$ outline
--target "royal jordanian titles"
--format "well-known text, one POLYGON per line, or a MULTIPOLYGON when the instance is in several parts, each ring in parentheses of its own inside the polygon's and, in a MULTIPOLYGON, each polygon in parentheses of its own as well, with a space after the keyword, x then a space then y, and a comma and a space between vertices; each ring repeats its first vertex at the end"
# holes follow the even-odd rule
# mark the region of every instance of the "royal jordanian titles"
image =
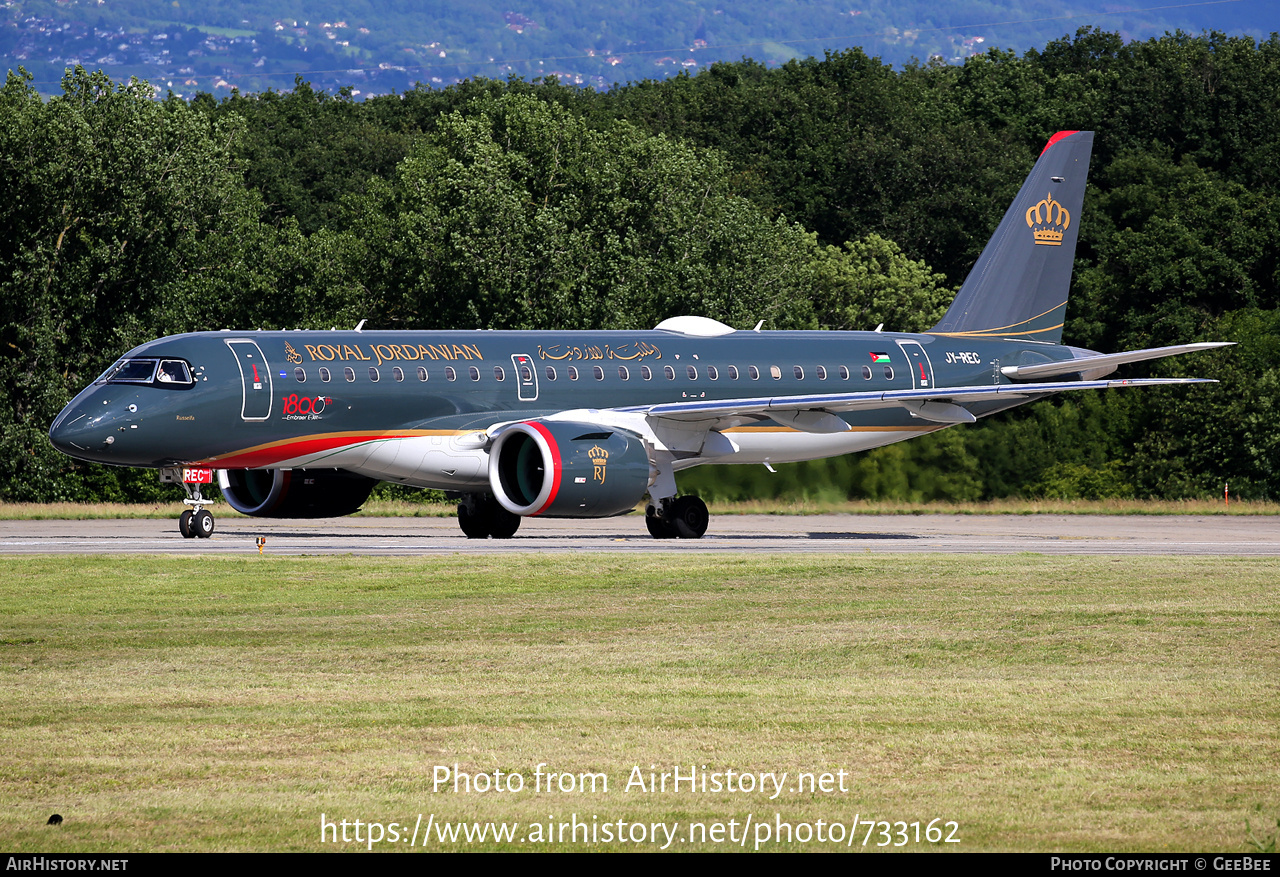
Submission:
POLYGON ((1093 132, 1061 132, 1052 138, 941 322, 925 333, 738 330, 702 315, 669 318, 650 331, 342 331, 204 332, 161 338, 128 352, 66 407, 49 430, 55 447, 78 460, 160 469, 162 480, 184 483, 189 507, 178 523, 183 536, 208 537, 215 527, 200 485, 216 479, 226 500, 241 513, 267 517, 328 517, 356 512, 379 480, 459 494, 459 523, 469 538, 511 538, 525 516, 594 518, 624 514, 646 502, 646 527, 655 538, 701 538, 708 526, 707 508, 697 497, 677 495, 677 472, 706 463, 776 464, 847 454, 909 439, 1066 391, 1197 382, 1193 379, 1105 380, 1119 365, 1224 345, 1210 342, 1105 355, 1061 344, 1093 132))

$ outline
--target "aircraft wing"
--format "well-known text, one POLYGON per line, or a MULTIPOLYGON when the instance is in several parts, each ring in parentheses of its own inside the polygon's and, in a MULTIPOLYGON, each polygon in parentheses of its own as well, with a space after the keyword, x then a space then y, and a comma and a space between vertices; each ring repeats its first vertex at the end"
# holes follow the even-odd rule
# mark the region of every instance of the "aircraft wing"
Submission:
POLYGON ((846 431, 850 426, 834 414, 878 409, 903 408, 922 419, 943 423, 969 423, 977 420, 964 404, 999 399, 1028 399, 1067 391, 1203 383, 1217 383, 1209 378, 1148 379, 1083 381, 988 385, 943 388, 745 398, 729 400, 696 400, 612 409, 621 412, 666 420, 700 424, 714 430, 762 419, 771 419, 804 431, 825 433, 846 431))

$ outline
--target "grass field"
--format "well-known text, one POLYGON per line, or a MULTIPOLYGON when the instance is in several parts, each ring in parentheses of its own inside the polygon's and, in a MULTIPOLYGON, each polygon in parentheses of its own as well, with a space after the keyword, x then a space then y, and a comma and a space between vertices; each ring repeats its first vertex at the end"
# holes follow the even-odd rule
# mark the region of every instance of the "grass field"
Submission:
MULTIPOLYGON (((453 558, 29 558, 0 560, 0 848, 15 851, 280 850, 366 849, 367 844, 320 843, 320 819, 402 824, 405 837, 417 819, 520 822, 508 849, 658 848, 659 843, 524 843, 532 824, 585 823, 679 823, 671 849, 739 849, 737 842, 688 841, 688 825, 754 821, 745 849, 755 847, 761 823, 862 822, 853 849, 859 849, 869 820, 907 823, 908 849, 1109 851, 1247 850, 1245 819, 1261 830, 1280 814, 1280 560, 1064 557, 567 557, 461 555, 453 558), (647 777, 655 771, 788 773, 782 793, 626 790, 634 765, 647 777), (465 772, 519 772, 527 787, 519 793, 433 791, 438 765, 465 772), (545 771, 606 774, 609 791, 532 791, 535 768, 545 771), (958 844, 915 843, 910 823, 958 822, 958 844), (832 791, 795 791, 796 772, 832 773, 832 791), (43 824, 54 811, 66 818, 59 828, 43 824)), ((791 843, 764 842, 761 849, 832 849, 794 833, 791 843)), ((435 838, 428 849, 492 848, 435 838)))

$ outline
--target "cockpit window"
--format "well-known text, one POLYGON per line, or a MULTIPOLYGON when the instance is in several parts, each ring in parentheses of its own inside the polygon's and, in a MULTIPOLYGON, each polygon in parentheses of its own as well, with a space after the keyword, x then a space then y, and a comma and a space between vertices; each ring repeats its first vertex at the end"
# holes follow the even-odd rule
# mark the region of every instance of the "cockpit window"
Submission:
POLYGON ((137 359, 123 359, 117 362, 102 375, 95 383, 159 384, 189 386, 193 383, 189 364, 185 360, 167 359, 139 358, 137 359))
POLYGON ((161 360, 157 371, 156 380, 162 383, 191 384, 192 380, 190 370, 186 362, 181 360, 161 360))
POLYGON ((100 377, 97 383, 150 383, 154 376, 158 360, 150 359, 125 359, 117 362, 100 377))

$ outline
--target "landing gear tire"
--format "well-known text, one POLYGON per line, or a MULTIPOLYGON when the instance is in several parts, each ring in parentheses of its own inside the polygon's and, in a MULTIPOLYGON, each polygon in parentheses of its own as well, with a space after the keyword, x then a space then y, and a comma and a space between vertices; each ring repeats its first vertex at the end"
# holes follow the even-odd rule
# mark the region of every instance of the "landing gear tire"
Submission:
POLYGON ((656 514, 647 512, 645 519, 647 529, 651 536, 656 539, 669 539, 678 537, 673 527, 656 514))
POLYGON ((473 508, 464 502, 458 505, 458 522, 465 536, 470 539, 483 539, 490 536, 489 521, 481 508, 473 508))
POLYGON ((704 502, 696 496, 685 496, 672 500, 662 500, 659 506, 649 506, 646 510, 646 526, 651 536, 656 539, 700 539, 706 532, 709 522, 709 513, 704 502))
POLYGON ((213 534, 215 527, 214 519, 211 513, 202 509, 193 514, 190 525, 194 535, 200 538, 208 538, 213 534))
POLYGON ((671 510, 670 523, 674 528, 679 538, 688 539, 694 539, 701 538, 706 532, 709 522, 709 512, 704 502, 696 496, 684 496, 677 499, 673 504, 671 510))
POLYGON ((482 539, 491 537, 497 539, 507 539, 513 536, 520 526, 521 518, 505 509, 491 496, 476 495, 465 499, 458 505, 458 518, 460 527, 468 539, 482 539))
POLYGON ((195 513, 189 509, 181 513, 178 524, 179 530, 182 536, 188 539, 193 538, 197 535, 192 526, 192 519, 195 513))
POLYGON ((495 501, 491 501, 489 509, 489 534, 496 539, 508 539, 513 537, 520 525, 521 517, 508 511, 495 501))

